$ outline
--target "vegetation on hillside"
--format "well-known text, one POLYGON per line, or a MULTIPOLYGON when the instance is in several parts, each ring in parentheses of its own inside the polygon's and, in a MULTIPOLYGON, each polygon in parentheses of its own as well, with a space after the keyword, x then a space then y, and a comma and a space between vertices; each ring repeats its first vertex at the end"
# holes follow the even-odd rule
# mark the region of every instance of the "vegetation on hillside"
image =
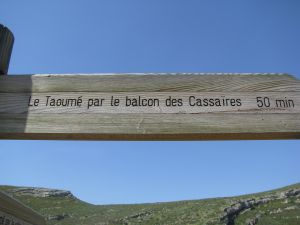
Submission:
POLYGON ((17 187, 7 186, 0 186, 0 189, 15 197, 41 214, 45 217, 48 225, 133 225, 137 224, 154 225, 185 225, 189 224, 200 225, 204 224, 209 225, 256 225, 279 225, 283 224, 296 225, 300 225, 300 184, 296 184, 287 187, 271 191, 260 193, 227 198, 217 198, 198 200, 171 202, 165 203, 143 204, 115 205, 93 205, 82 201, 73 196, 70 192, 47 189, 17 187))

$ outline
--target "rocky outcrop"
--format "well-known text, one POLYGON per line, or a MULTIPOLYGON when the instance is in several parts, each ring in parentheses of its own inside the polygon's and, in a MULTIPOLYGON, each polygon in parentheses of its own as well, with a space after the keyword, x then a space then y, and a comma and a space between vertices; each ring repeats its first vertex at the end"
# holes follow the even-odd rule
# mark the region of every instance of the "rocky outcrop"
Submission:
POLYGON ((149 210, 142 210, 142 211, 128 216, 117 221, 117 222, 122 224, 127 225, 132 224, 129 222, 133 219, 135 219, 137 221, 141 222, 148 219, 153 213, 153 211, 149 210))
MULTIPOLYGON (((300 189, 292 189, 290 190, 281 192, 277 194, 273 195, 266 196, 259 198, 240 200, 228 207, 224 209, 224 213, 220 219, 221 222, 226 225, 234 225, 235 218, 246 210, 250 210, 253 208, 258 206, 269 202, 273 200, 283 200, 288 198, 294 196, 300 195, 300 189)), ((257 223, 259 216, 248 222, 249 225, 253 225, 257 223)))
POLYGON ((130 219, 143 218, 152 214, 152 211, 141 211, 143 212, 136 213, 125 218, 126 219, 130 219))
POLYGON ((75 199, 75 198, 71 192, 69 191, 52 189, 42 188, 18 188, 16 189, 12 189, 8 191, 11 194, 16 195, 38 197, 44 198, 49 197, 65 197, 75 199))
POLYGON ((248 219, 246 222, 246 225, 256 225, 258 222, 261 216, 259 215, 261 214, 259 214, 255 216, 256 217, 252 219, 248 219))
POLYGON ((47 217, 47 220, 50 221, 54 220, 59 221, 64 219, 70 217, 69 215, 64 213, 65 214, 57 215, 51 215, 47 217))

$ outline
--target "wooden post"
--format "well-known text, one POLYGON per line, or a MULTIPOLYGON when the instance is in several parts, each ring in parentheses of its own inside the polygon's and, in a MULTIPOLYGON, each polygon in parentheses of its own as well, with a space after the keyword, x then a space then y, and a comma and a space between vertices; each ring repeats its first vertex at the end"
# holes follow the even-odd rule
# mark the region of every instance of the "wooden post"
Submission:
POLYGON ((11 225, 13 224, 20 225, 44 225, 46 224, 44 218, 36 212, 12 197, 0 191, 0 224, 7 224, 11 225))
POLYGON ((4 75, 7 74, 10 60, 11 55, 14 41, 14 37, 11 31, 6 27, 0 24, 0 75, 4 75))

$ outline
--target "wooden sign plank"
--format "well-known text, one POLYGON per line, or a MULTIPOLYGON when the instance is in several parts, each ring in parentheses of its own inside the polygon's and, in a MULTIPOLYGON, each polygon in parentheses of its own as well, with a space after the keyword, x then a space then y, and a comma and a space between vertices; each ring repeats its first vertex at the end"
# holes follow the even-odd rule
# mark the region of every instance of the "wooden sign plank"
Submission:
POLYGON ((7 225, 5 224, 14 225, 46 225, 45 221, 43 217, 33 210, 29 208, 17 200, 8 195, 3 192, 0 191, 0 224, 7 225))
POLYGON ((49 139, 116 140, 185 140, 234 139, 295 139, 300 138, 300 81, 287 74, 109 74, 97 75, 42 75, 6 76, 0 77, 0 138, 19 139, 49 139))
POLYGON ((277 92, 248 92, 237 92, 233 93, 221 92, 146 92, 107 92, 92 92, 88 93, 82 92, 47 92, 43 93, 0 93, 0 105, 4 107, 0 108, 0 113, 7 113, 54 114, 61 113, 72 114, 97 114, 101 113, 114 114, 151 114, 155 113, 160 114, 186 114, 209 113, 279 113, 290 113, 295 114, 300 113, 300 97, 298 92, 286 92, 282 95, 277 92))

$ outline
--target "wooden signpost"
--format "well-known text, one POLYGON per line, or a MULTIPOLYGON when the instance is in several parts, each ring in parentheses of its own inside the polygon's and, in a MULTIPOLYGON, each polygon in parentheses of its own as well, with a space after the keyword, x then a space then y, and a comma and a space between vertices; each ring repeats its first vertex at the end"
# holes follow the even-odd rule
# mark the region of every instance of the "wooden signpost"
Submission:
MULTIPOLYGON (((234 140, 243 139, 300 139, 300 81, 287 74, 182 74, 117 74, 77 75, 20 75, 0 76, 0 139, 46 139, 69 140, 223 140, 230 139, 234 140)), ((1 36, 0 49, 1 71, 5 73, 7 69, 14 36, 6 29, 0 28, 6 34, 1 36)))
MULTIPOLYGON (((216 140, 265 139, 300 139, 300 81, 287 74, 133 74, 62 75, 7 75, 14 37, 8 29, 0 24, 0 76, 0 122, 0 139, 46 139, 69 140, 216 140)), ((45 225, 44 219, 39 215, 19 202, 0 191, 0 224, 31 225, 45 225)))
POLYGON ((46 224, 44 218, 36 212, 26 206, 20 202, 8 195, 0 191, 0 224, 7 225, 44 225, 46 224))
POLYGON ((3 74, 7 74, 11 55, 14 41, 14 37, 11 31, 7 28, 0 24, 0 75, 3 74))
POLYGON ((111 75, 101 74, 95 75, 13 75, 0 77, 0 137, 10 139, 57 139, 90 140, 191 140, 230 139, 293 139, 300 138, 300 81, 291 76, 284 74, 117 74, 111 75))

